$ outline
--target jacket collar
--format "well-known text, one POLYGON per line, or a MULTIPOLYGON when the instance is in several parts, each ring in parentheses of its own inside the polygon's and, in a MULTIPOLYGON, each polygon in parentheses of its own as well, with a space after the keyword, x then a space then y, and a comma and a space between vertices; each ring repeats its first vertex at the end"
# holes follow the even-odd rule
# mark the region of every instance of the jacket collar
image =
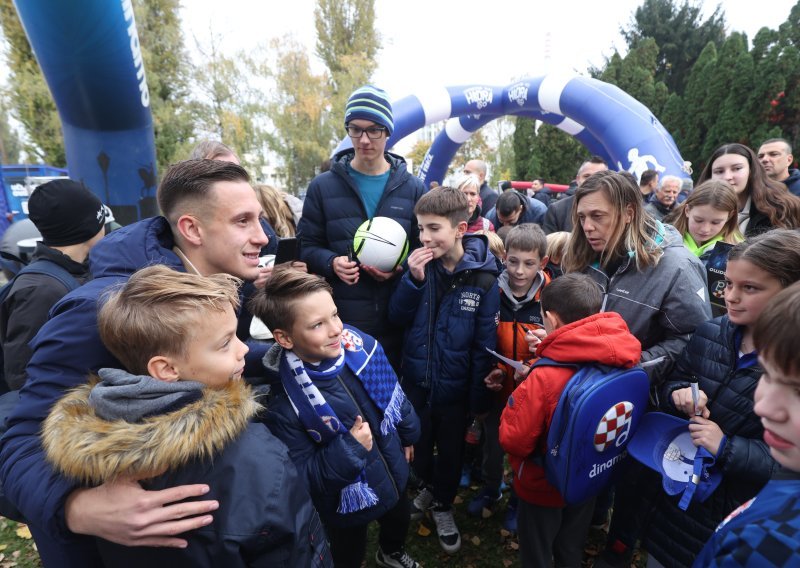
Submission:
POLYGON ((98 417, 88 402, 89 394, 99 379, 94 375, 87 383, 70 392, 55 404, 43 425, 42 443, 49 461, 66 476, 84 483, 94 485, 118 478, 148 479, 182 467, 195 460, 212 458, 245 430, 249 421, 262 408, 253 397, 250 387, 242 381, 232 381, 221 389, 204 388, 200 399, 168 413, 152 416, 138 423, 129 423, 121 420, 105 421, 98 417))

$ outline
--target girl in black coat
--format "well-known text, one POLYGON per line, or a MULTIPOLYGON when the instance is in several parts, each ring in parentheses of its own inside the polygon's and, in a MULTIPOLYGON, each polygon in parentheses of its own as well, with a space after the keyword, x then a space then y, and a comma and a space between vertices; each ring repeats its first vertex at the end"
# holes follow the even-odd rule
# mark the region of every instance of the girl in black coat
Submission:
POLYGON ((762 371, 752 341, 753 325, 770 299, 782 289, 800 279, 800 234, 791 230, 777 229, 737 244, 731 251, 727 265, 725 298, 728 314, 700 325, 680 357, 669 381, 663 385, 661 403, 665 410, 691 417, 690 431, 695 445, 704 447, 716 457, 716 466, 723 475, 722 483, 704 503, 694 501, 685 512, 677 508, 678 499, 663 494, 657 499, 644 542, 650 556, 666 567, 690 566, 702 547, 725 516, 757 493, 767 482, 776 466, 763 439, 763 426, 753 411, 753 394, 762 371), (697 410, 692 399, 690 385, 693 381, 699 383, 700 393, 697 410))

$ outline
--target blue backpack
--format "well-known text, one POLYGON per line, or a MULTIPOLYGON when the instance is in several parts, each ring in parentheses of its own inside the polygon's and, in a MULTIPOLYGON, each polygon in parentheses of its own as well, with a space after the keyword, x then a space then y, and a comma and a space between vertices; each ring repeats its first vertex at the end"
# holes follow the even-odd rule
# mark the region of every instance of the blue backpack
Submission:
POLYGON ((578 369, 566 385, 559 400, 547 436, 547 451, 545 455, 534 456, 533 460, 543 466, 547 480, 558 489, 567 504, 578 504, 598 494, 611 483, 620 463, 627 455, 626 446, 648 408, 650 383, 647 374, 639 367, 624 369, 599 365, 582 365, 558 362, 542 357, 531 368, 546 366, 569 367, 578 369))

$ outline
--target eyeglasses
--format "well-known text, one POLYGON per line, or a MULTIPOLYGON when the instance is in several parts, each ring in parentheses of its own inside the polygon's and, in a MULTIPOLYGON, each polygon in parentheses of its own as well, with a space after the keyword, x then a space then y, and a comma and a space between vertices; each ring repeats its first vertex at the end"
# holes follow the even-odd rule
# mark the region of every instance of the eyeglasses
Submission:
POLYGON ((387 129, 381 126, 371 127, 365 129, 357 126, 351 126, 347 125, 346 129, 348 136, 354 139, 360 139, 365 132, 369 139, 379 139, 387 129))

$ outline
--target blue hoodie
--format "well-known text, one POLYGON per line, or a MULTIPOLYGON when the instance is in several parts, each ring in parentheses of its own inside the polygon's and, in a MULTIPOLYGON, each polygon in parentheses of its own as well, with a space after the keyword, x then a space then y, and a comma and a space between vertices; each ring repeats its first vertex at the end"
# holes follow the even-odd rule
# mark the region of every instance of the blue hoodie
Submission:
MULTIPOLYGON (((66 391, 84 383, 89 372, 96 372, 101 368, 119 368, 123 367, 100 341, 96 323, 98 304, 102 291, 109 286, 124 281, 136 270, 152 264, 162 264, 181 272, 185 268, 172 249, 174 242, 168 222, 161 216, 140 221, 111 233, 100 241, 90 252, 90 264, 94 279, 66 296, 52 308, 49 320, 31 342, 33 354, 27 369, 28 381, 20 393, 20 401, 8 420, 8 430, 0 442, 0 481, 9 500, 16 505, 38 534, 46 534, 50 539, 37 543, 44 563, 62 566, 92 566, 96 559, 89 556, 96 553, 92 540, 72 533, 67 529, 64 508, 67 497, 76 487, 75 483, 55 473, 46 461, 39 442, 40 427, 51 407, 66 391)), ((247 359, 257 369, 265 351, 252 348, 247 359)))
POLYGON ((442 273, 435 265, 440 261, 429 262, 425 269, 426 279, 420 284, 416 284, 407 270, 390 300, 389 317, 395 324, 407 326, 403 359, 403 384, 411 384, 429 390, 429 403, 433 406, 464 402, 474 414, 480 414, 487 411, 491 398, 482 380, 492 368, 493 358, 485 349, 495 349, 497 324, 499 316, 498 268, 496 259, 489 251, 485 235, 467 235, 463 237, 464 255, 452 274, 452 281, 445 291, 440 288, 442 273))

